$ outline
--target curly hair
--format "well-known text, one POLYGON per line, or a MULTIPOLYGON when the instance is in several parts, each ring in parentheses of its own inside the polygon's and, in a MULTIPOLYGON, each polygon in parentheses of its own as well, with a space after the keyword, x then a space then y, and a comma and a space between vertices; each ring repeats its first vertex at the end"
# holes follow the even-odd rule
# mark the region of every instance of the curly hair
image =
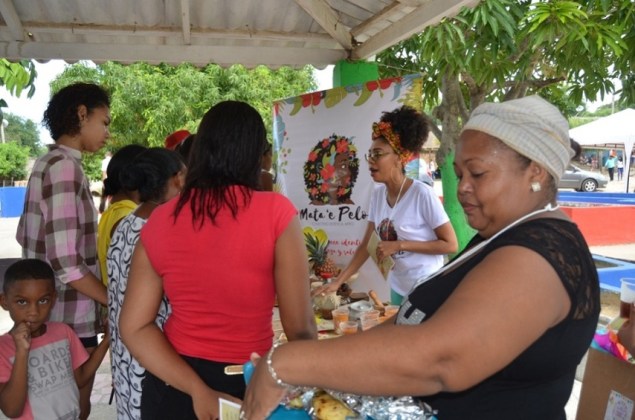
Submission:
POLYGON ((346 184, 337 186, 337 204, 350 202, 353 188, 359 172, 359 160, 357 157, 357 149, 350 139, 344 136, 339 136, 334 134, 329 137, 319 141, 309 154, 308 158, 304 165, 304 173, 305 189, 311 202, 318 204, 332 204, 329 194, 330 181, 336 173, 336 160, 338 156, 345 159, 350 176, 347 180, 346 184))
POLYGON ((383 111, 380 121, 390 123, 394 133, 399 135, 400 145, 403 149, 414 153, 418 153, 426 140, 430 131, 428 123, 424 116, 420 112, 409 106, 405 105, 390 112, 383 111))
POLYGON ((95 84, 89 83, 76 83, 65 87, 52 96, 43 117, 43 125, 48 128, 53 140, 56 141, 63 135, 74 135, 80 132, 80 122, 78 113, 78 109, 82 104, 86 107, 89 114, 96 108, 106 107, 110 108, 110 101, 108 93, 101 87, 95 84))

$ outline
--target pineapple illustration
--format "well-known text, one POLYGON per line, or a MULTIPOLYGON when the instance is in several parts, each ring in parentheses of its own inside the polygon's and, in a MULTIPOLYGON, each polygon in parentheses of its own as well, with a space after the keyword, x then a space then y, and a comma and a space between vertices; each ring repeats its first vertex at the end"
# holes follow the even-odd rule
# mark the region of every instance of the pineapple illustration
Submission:
POLYGON ((318 276, 324 279, 328 279, 336 276, 339 274, 340 270, 328 256, 328 246, 329 242, 328 237, 325 231, 321 229, 314 230, 313 228, 307 226, 303 230, 305 242, 309 258, 309 261, 312 265, 314 273, 318 276))

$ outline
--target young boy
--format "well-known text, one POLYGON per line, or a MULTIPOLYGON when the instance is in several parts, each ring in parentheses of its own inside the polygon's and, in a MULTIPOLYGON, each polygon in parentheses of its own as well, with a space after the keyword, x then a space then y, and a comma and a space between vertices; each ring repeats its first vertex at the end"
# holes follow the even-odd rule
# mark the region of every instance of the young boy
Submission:
POLYGON ((90 356, 72 329, 65 324, 47 321, 56 297, 54 273, 48 263, 37 259, 25 259, 12 264, 6 271, 0 301, 1 306, 8 311, 15 325, 8 333, 0 336, 0 408, 7 417, 23 419, 55 418, 60 419, 78 419, 80 413, 79 390, 96 372, 108 349, 109 337, 108 333, 90 356))

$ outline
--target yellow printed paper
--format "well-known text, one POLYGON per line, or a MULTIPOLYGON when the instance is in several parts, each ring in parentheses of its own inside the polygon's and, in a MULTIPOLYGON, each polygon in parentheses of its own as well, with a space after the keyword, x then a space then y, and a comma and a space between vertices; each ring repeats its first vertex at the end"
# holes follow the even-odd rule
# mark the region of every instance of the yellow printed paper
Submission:
POLYGON ((220 413, 219 420, 239 420, 240 416, 240 405, 222 398, 219 398, 219 409, 220 413))

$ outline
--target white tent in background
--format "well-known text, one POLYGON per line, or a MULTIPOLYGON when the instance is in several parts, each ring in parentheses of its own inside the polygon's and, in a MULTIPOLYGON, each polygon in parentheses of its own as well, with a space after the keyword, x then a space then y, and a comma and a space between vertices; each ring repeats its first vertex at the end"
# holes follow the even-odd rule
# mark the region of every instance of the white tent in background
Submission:
POLYGON ((629 180, 630 158, 635 142, 635 109, 627 109, 596 120, 590 123, 582 125, 570 130, 570 137, 583 146, 611 147, 618 148, 624 147, 624 165, 626 181, 626 192, 629 192, 629 180))

